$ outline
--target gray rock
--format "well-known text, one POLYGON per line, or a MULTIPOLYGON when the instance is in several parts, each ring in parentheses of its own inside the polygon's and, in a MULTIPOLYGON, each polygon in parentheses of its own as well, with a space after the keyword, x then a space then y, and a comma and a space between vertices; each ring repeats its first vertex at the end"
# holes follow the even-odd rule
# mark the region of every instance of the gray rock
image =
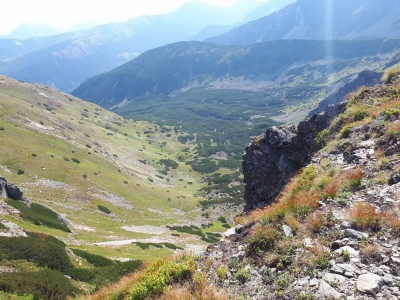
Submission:
POLYGON ((231 236, 236 234, 235 228, 232 228, 228 229, 228 230, 224 232, 224 236, 226 237, 231 236))
POLYGON ((349 252, 351 257, 358 257, 359 255, 359 251, 358 251, 353 248, 349 246, 345 246, 343 247, 342 247, 335 251, 335 253, 341 254, 347 251, 348 252, 349 252))
POLYGON ((356 285, 358 291, 369 294, 376 295, 381 289, 384 283, 384 282, 381 276, 371 273, 365 273, 367 274, 360 275, 357 280, 356 285))
POLYGON ((384 274, 383 270, 378 267, 374 267, 371 269, 371 273, 378 274, 376 275, 383 276, 384 274))
POLYGON ((237 234, 241 234, 245 228, 245 226, 240 224, 239 224, 235 226, 235 231, 237 234))
POLYGON ((350 264, 338 264, 338 266, 344 270, 346 272, 354 273, 358 272, 357 268, 350 264))
POLYGON ((303 242, 303 246, 306 248, 313 248, 314 246, 311 238, 304 238, 303 242))
POLYGON ((339 300, 342 298, 342 294, 336 291, 336 290, 323 280, 321 280, 320 283, 318 292, 319 294, 322 298, 339 300))
POLYGON ((7 182, 5 178, 1 176, 0 177, 0 197, 7 198, 7 194, 6 189, 7 182))
POLYGON ((343 276, 336 274, 330 273, 328 273, 324 275, 323 279, 328 283, 335 283, 339 284, 343 283, 347 281, 347 278, 343 276))
POLYGON ((391 185, 396 184, 400 182, 400 173, 398 173, 390 177, 389 181, 387 182, 391 185))
POLYGON ((350 222, 346 221, 345 221, 341 223, 340 226, 341 229, 347 229, 351 227, 351 226, 350 222))
POLYGON ((383 277, 382 278, 385 284, 388 285, 392 285, 394 282, 394 280, 391 274, 384 273, 383 277))
POLYGON ((337 265, 334 265, 330 270, 330 272, 338 274, 344 274, 345 270, 344 272, 344 269, 337 265))
POLYGON ((365 233, 351 229, 347 229, 344 231, 344 235, 347 237, 354 238, 360 240, 368 238, 368 234, 366 233, 365 233))
POLYGON ((293 237, 293 233, 292 229, 288 226, 284 224, 285 225, 282 225, 283 230, 286 236, 289 237, 293 237))
POLYGON ((309 286, 311 287, 318 286, 319 282, 320 281, 316 278, 312 278, 309 282, 309 286))

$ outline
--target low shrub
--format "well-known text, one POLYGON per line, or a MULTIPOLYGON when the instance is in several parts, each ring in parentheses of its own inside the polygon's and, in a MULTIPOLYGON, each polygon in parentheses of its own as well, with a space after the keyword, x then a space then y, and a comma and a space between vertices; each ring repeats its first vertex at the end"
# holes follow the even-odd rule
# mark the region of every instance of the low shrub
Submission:
POLYGON ((0 223, 0 230, 4 229, 8 229, 7 228, 1 221, 0 223))
POLYGON ((184 248, 179 247, 171 243, 163 243, 163 245, 167 248, 174 250, 180 249, 178 250, 184 250, 184 248))
POLYGON ((48 208, 42 205, 36 203, 32 203, 29 208, 24 202, 7 199, 6 203, 20 210, 20 216, 25 220, 33 222, 36 225, 40 226, 44 225, 48 227, 62 230, 66 232, 71 232, 69 228, 64 224, 63 224, 58 220, 58 216, 55 212, 48 208))
POLYGON ((227 223, 227 219, 226 221, 225 217, 222 216, 217 219, 217 220, 221 222, 222 223, 227 223))
POLYGON ((96 276, 89 282, 98 285, 104 285, 114 283, 124 276, 128 274, 132 273, 138 270, 142 267, 142 261, 138 260, 130 260, 132 261, 120 262, 115 262, 111 265, 106 266, 102 267, 96 267, 89 270, 96 276))
POLYGON ((76 255, 85 259, 90 263, 95 266, 101 267, 108 266, 109 266, 115 263, 111 260, 105 257, 98 255, 92 254, 86 251, 78 249, 71 249, 75 255, 76 255))
POLYGON ((107 214, 111 214, 111 211, 106 207, 102 205, 98 205, 98 209, 102 212, 107 214))
POLYGON ((75 158, 71 158, 72 161, 78 164, 80 164, 80 161, 79 160, 75 158))
POLYGON ((66 271, 65 274, 71 277, 72 279, 83 282, 89 282, 96 277, 95 276, 95 275, 91 270, 79 268, 71 268, 66 271))
POLYGON ((265 226, 266 225, 261 225, 254 231, 252 235, 249 239, 246 248, 246 254, 249 256, 258 256, 267 251, 273 248, 275 244, 281 235, 278 230, 271 225, 265 226))
POLYGON ((42 267, 46 267, 51 269, 63 271, 67 270, 73 267, 66 252, 65 248, 53 243, 44 241, 34 237, 0 237, 0 252, 7 257, 6 258, 11 260, 24 259, 33 262, 42 267))
POLYGON ((189 256, 184 256, 171 260, 167 260, 159 259, 155 260, 139 278, 137 283, 133 288, 130 295, 130 299, 135 300, 142 300, 151 298, 155 298, 155 296, 161 295, 166 288, 172 286, 172 284, 181 282, 190 279, 194 273, 197 267, 193 257, 189 256))
POLYGON ((20 175, 22 175, 26 172, 23 170, 18 170, 17 174, 20 175))
POLYGON ((52 236, 42 233, 31 232, 27 232, 27 235, 30 237, 38 239, 45 242, 52 243, 58 245, 62 247, 66 247, 66 244, 62 241, 52 236))
POLYGON ((70 282, 61 272, 52 270, 42 270, 44 271, 25 273, 3 273, 0 277, 0 290, 10 293, 17 293, 21 295, 28 294, 32 294, 35 299, 41 299, 56 300, 65 299, 69 296, 73 296, 80 291, 70 283, 70 282))

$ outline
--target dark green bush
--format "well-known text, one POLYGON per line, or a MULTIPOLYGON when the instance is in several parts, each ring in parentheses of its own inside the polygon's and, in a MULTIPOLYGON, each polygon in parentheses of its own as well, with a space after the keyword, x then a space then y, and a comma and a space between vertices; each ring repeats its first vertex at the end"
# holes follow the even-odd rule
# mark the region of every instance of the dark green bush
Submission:
POLYGON ((83 250, 77 249, 71 249, 75 255, 76 255, 85 259, 90 263, 95 266, 100 267, 109 266, 115 263, 111 260, 105 257, 98 255, 92 254, 83 250))
POLYGON ((69 296, 74 296, 79 290, 70 283, 70 282, 61 272, 52 270, 43 270, 43 271, 28 273, 3 273, 0 277, 0 290, 9 293, 17 293, 21 295, 26 294, 33 294, 35 300, 43 299, 54 300, 58 300, 65 299, 69 296))
POLYGON ((63 271, 67 270, 73 267, 71 263, 64 247, 48 242, 43 241, 37 238, 29 237, 0 237, 0 251, 6 258, 11 260, 24 259, 33 262, 42 267, 46 267, 51 269, 63 271))
POLYGON ((66 247, 66 244, 62 241, 54 237, 43 233, 27 232, 27 235, 30 237, 34 238, 39 239, 42 241, 55 244, 60 246, 62 247, 66 247))
POLYGON ((31 153, 32 157, 37 157, 37 154, 33 153, 32 154, 31 153))
POLYGON ((70 161, 70 159, 65 157, 64 158, 63 157, 64 161, 70 161))
POLYGON ((91 270, 79 268, 71 268, 64 273, 69 276, 73 279, 79 281, 85 282, 89 282, 96 277, 95 276, 95 275, 91 270))
POLYGON ((4 224, 0 222, 0 229, 7 229, 7 228, 4 224))
POLYGON ((58 216, 55 212, 48 208, 40 204, 32 203, 29 208, 25 203, 18 201, 7 199, 6 203, 16 208, 21 211, 20 216, 24 219, 30 221, 39 226, 44 225, 48 227, 62 230, 66 232, 71 232, 69 228, 64 224, 63 224, 58 220, 58 216))
POLYGON ((71 158, 72 161, 78 164, 80 164, 80 161, 79 160, 75 158, 71 158))
POLYGON ((133 261, 121 262, 116 262, 110 266, 102 267, 97 267, 91 270, 96 277, 90 282, 99 285, 104 285, 113 283, 117 281, 122 277, 137 270, 141 268, 143 262, 139 260, 131 260, 133 261))
POLYGON ((6 130, 4 128, 4 127, 0 127, 0 131, 6 130))
POLYGON ((25 172, 22 170, 18 170, 17 174, 19 175, 23 175, 25 172))
POLYGON ((98 209, 102 212, 107 214, 111 214, 111 211, 106 207, 102 205, 98 205, 98 209))
POLYGON ((167 248, 174 250, 180 249, 178 250, 184 250, 184 249, 175 245, 171 243, 163 243, 163 245, 167 248))
POLYGON ((217 220, 221 222, 222 223, 227 223, 227 220, 222 216, 217 219, 217 220))
POLYGON ((178 163, 173 160, 169 159, 163 159, 159 161, 159 162, 160 165, 164 165, 168 168, 176 169, 179 166, 178 163))
POLYGON ((146 243, 138 242, 134 242, 131 244, 135 244, 135 245, 143 250, 146 250, 150 248, 150 246, 152 246, 156 248, 162 248, 164 247, 160 244, 154 243, 146 243))

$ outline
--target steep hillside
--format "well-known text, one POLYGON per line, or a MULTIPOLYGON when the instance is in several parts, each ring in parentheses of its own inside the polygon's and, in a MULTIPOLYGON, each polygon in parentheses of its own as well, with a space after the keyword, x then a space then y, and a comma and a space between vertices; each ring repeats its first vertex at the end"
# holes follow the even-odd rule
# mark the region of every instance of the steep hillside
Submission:
MULTIPOLYGON (((335 119, 331 113, 316 115, 296 126, 280 126, 267 129, 266 134, 255 138, 247 148, 243 163, 246 183, 253 182, 262 193, 266 188, 261 180, 264 174, 245 173, 248 164, 259 165, 262 160, 279 163, 281 167, 274 172, 277 177, 287 169, 294 152, 283 160, 271 153, 283 148, 284 156, 296 147, 308 144, 310 153, 299 153, 304 159, 296 167, 301 170, 291 178, 287 184, 280 182, 281 193, 263 208, 241 216, 235 220, 239 223, 234 230, 227 231, 225 240, 208 247, 207 251, 194 259, 186 256, 163 262, 154 262, 143 271, 123 280, 113 288, 104 289, 94 295, 91 299, 143 299, 147 297, 155 299, 184 299, 190 295, 198 299, 366 299, 397 299, 399 295, 400 279, 399 241, 400 223, 400 162, 399 158, 400 114, 400 75, 393 72, 386 72, 383 85, 362 88, 348 97, 348 102, 329 109, 339 113, 335 119), (159 286, 152 275, 166 279, 159 286)), ((260 201, 252 194, 246 194, 246 202, 252 205, 260 201)), ((265 178, 271 174, 264 173, 265 178)))
POLYGON ((1 200, 0 214, 2 219, 16 224, 24 229, 54 235, 68 244, 113 258, 148 259, 155 256, 164 256, 173 253, 168 248, 160 247, 145 251, 131 243, 171 243, 183 248, 194 249, 203 247, 210 239, 205 232, 222 231, 234 208, 225 210, 228 206, 220 206, 219 211, 210 206, 200 209, 200 203, 204 201, 200 174, 194 171, 183 162, 192 158, 193 145, 182 145, 178 140, 181 135, 170 127, 162 127, 146 122, 139 122, 123 118, 94 105, 42 85, 27 84, 2 76, 0 80, 0 138, 2 149, 0 156, 0 175, 21 189, 27 201, 41 204, 54 210, 65 218, 71 233, 39 225, 23 218, 1 200), (174 226, 191 225, 204 227, 172 236, 182 228, 167 228, 166 225, 174 226), (225 217, 224 223, 218 220, 223 210, 225 217))
POLYGON ((5 44, 8 48, 0 48, 0 59, 8 59, 0 63, 0 73, 11 77, 30 82, 39 82, 66 92, 70 92, 86 79, 110 70, 130 60, 144 51, 167 44, 183 40, 194 35, 209 24, 228 25, 242 21, 247 13, 261 4, 254 0, 250 1, 246 0, 228 8, 222 8, 200 2, 194 2, 187 3, 173 13, 151 16, 140 16, 122 23, 97 26, 92 29, 83 31, 86 35, 77 36, 73 33, 68 33, 58 36, 59 39, 69 36, 68 40, 63 38, 59 43, 53 43, 53 39, 47 39, 51 44, 38 48, 42 43, 35 43, 30 52, 20 50, 15 46, 22 44, 25 49, 29 47, 30 41, 26 42, 10 40, 0 41, 0 45, 5 44), (9 48, 15 52, 5 50, 9 48))
POLYGON ((323 40, 342 39, 344 40, 357 39, 397 38, 400 36, 399 17, 400 3, 387 0, 356 0, 352 1, 340 0, 333 1, 329 0, 298 0, 298 1, 273 14, 245 24, 226 33, 206 40, 206 42, 235 45, 244 45, 280 39, 300 39, 323 40))

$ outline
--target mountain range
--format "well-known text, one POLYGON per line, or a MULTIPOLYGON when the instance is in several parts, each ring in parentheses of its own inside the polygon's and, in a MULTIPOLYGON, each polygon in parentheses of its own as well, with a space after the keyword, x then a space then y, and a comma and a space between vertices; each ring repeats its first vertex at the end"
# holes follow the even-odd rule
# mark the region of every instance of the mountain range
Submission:
POLYGON ((56 35, 60 33, 60 32, 46 24, 40 24, 22 23, 19 27, 10 32, 8 35, 4 36, 0 36, 1 39, 15 39, 24 40, 31 37, 40 37, 56 35))
POLYGON ((269 15, 254 21, 245 24, 228 32, 206 40, 208 42, 221 44, 242 45, 281 39, 308 39, 321 40, 344 39, 364 39, 397 38, 400 36, 400 3, 387 0, 355 0, 351 1, 341 0, 325 0, 321 1, 315 0, 299 0, 284 8, 269 15))
POLYGON ((200 2, 189 2, 173 13, 153 16, 140 16, 122 23, 97 26, 91 29, 73 33, 67 33, 46 39, 40 38, 39 41, 30 39, 24 42, 12 40, 0 40, 1 49, 0 56, 3 60, 0 64, 0 73, 31 82, 39 82, 66 91, 71 91, 86 79, 112 69, 130 60, 144 51, 170 43, 184 40, 196 34, 205 27, 212 24, 227 25, 242 21, 248 13, 252 11, 261 3, 255 0, 249 1, 242 1, 231 7, 227 8, 221 8, 200 2), (15 48, 27 48, 27 51, 20 49, 15 48))

